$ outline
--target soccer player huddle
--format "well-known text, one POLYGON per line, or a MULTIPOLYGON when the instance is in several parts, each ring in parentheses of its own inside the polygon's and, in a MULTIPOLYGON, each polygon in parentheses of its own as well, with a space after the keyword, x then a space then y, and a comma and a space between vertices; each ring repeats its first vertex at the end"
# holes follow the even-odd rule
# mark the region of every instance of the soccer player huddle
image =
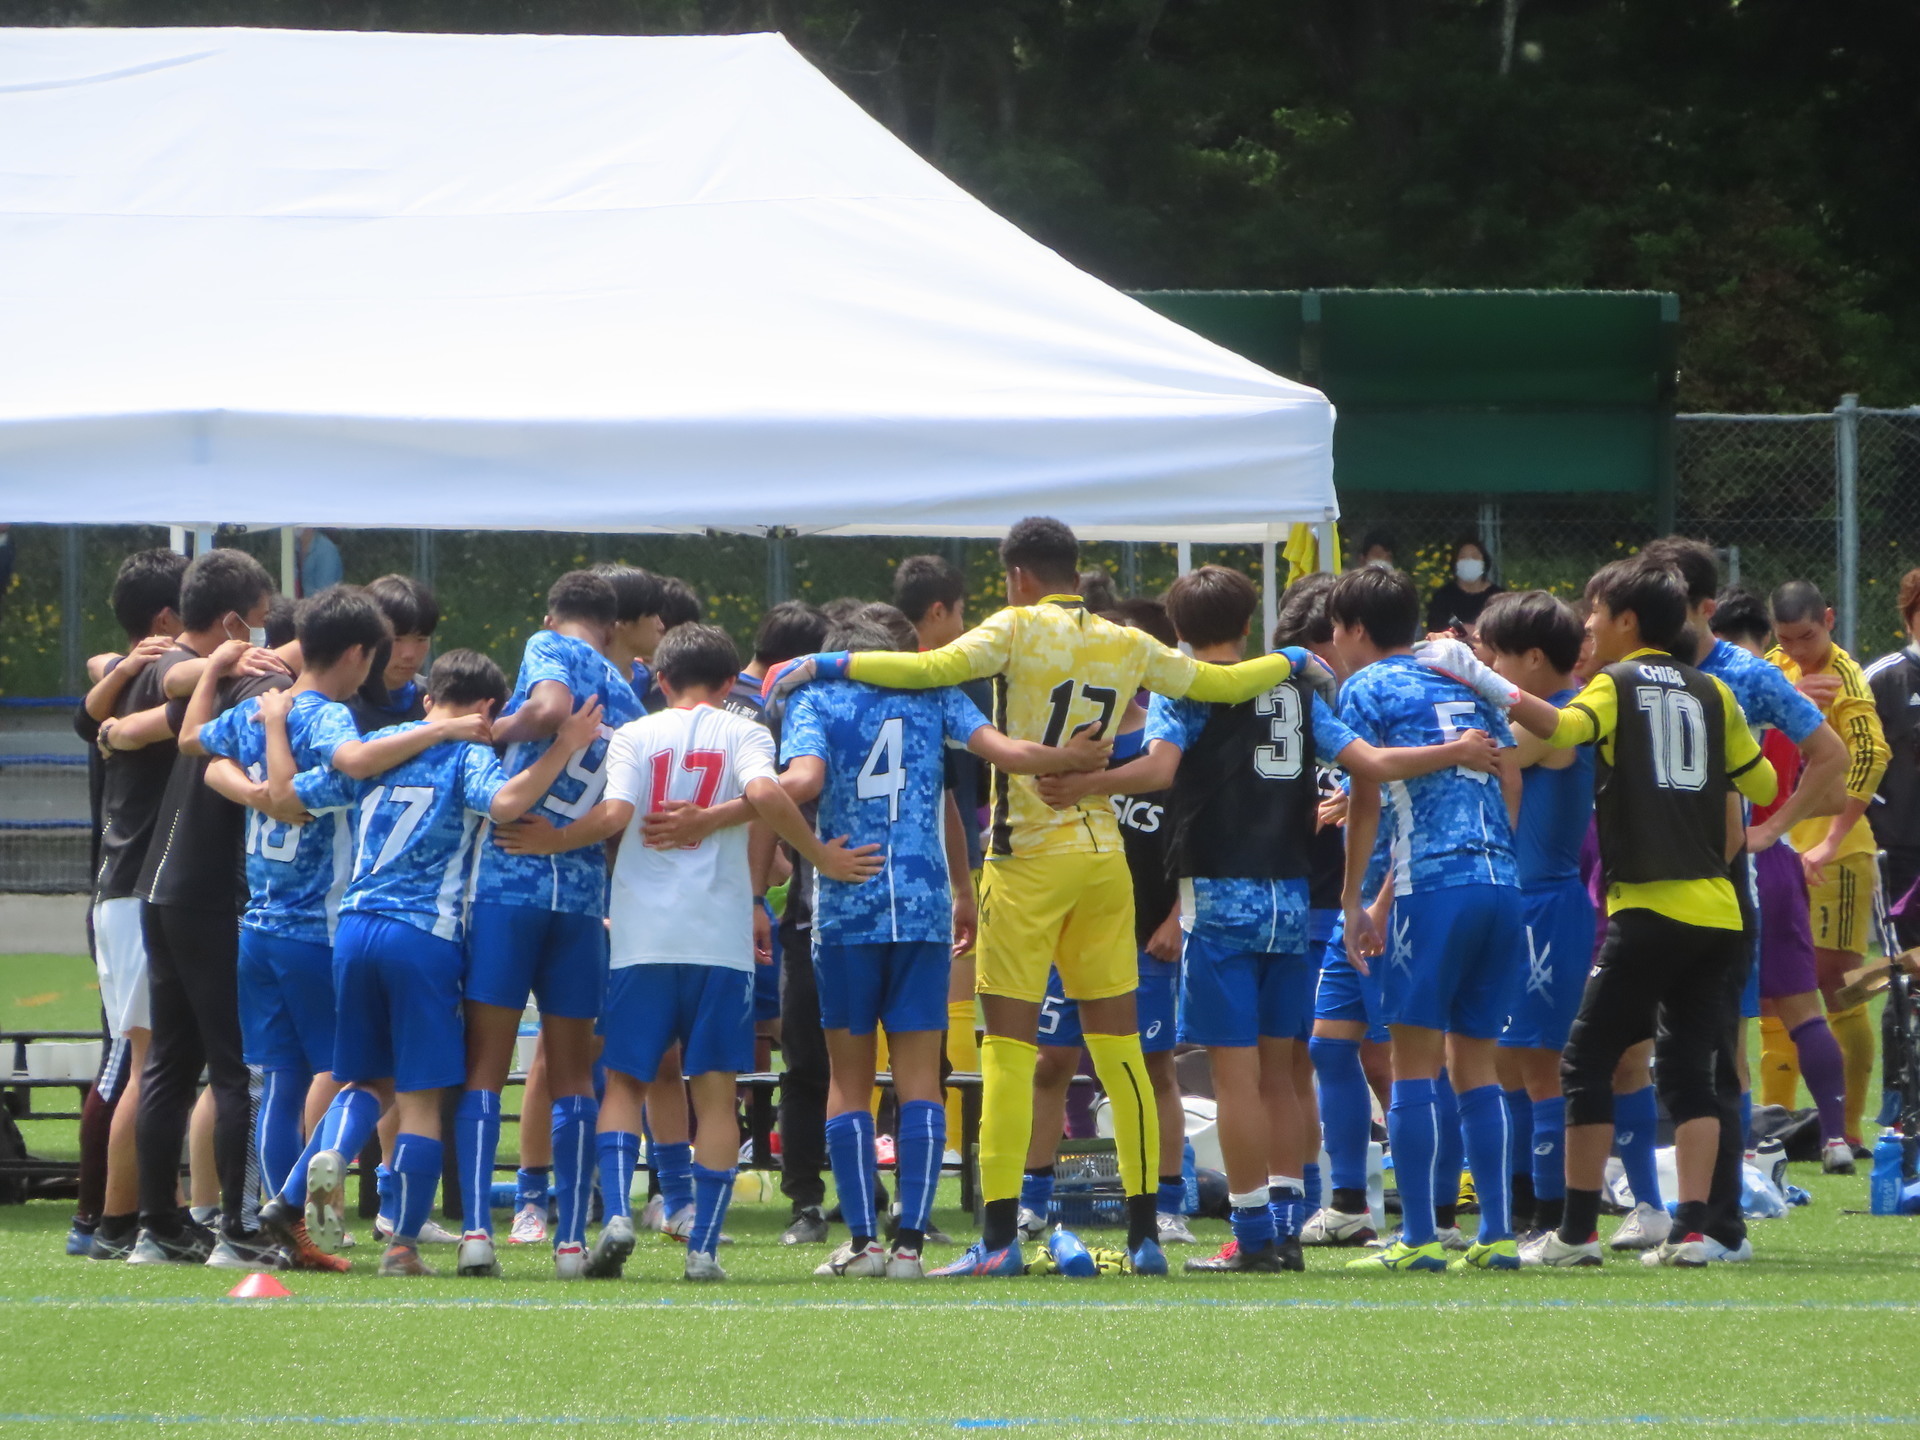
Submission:
MULTIPOLYGON (((936 600, 823 614, 793 603, 769 612, 748 666, 681 585, 622 565, 560 576, 512 685, 485 655, 450 649, 419 677, 438 615, 429 591, 401 575, 312 595, 275 637, 267 572, 240 551, 130 556, 113 595, 130 650, 102 660, 78 722, 104 756, 93 934, 113 1047, 91 1204, 77 1252, 105 1259, 347 1271, 347 1170, 379 1136, 381 1275, 420 1275, 442 1172, 459 1174, 458 1274, 498 1275, 492 1207, 504 1091, 529 1001, 542 1022, 522 1123, 512 1240, 551 1243, 558 1278, 617 1278, 647 1226, 685 1242, 685 1278, 714 1281, 741 1143, 737 1077, 764 1067, 773 887, 791 872, 779 946, 812 984, 826 1053, 823 1141, 848 1235, 816 1273, 837 1277, 1016 1276, 1047 1227, 1064 1096, 1083 1047, 1109 1100, 1128 1234, 1110 1269, 1167 1274, 1166 1244, 1187 1243, 1175 1040, 1208 1055, 1233 1238, 1190 1272, 1300 1271, 1304 1245, 1353 1245, 1376 1271, 1596 1265, 1604 1171, 1617 1146, 1636 1204, 1610 1243, 1680 1267, 1751 1256, 1740 1207, 1748 979, 1757 978, 1820 1108, 1830 1168, 1851 1168, 1853 1065, 1817 1005, 1830 955, 1863 948, 1872 848, 1855 833, 1887 758, 1856 668, 1819 635, 1825 603, 1785 586, 1772 615, 1790 652, 1770 664, 1746 630, 1716 640, 1717 571, 1709 548, 1665 540, 1594 575, 1579 614, 1543 591, 1498 595, 1472 641, 1417 634, 1420 600, 1407 575, 1373 565, 1291 586, 1274 636, 1245 659, 1259 598, 1245 575, 1212 565, 1179 577, 1164 599, 1088 609, 1070 529, 1035 517, 1002 542, 1008 606, 965 630, 959 573, 929 556, 902 564, 936 600), (946 1265, 922 1260, 951 1134, 942 1062, 980 1074, 981 1238, 946 1265), (178 1159, 204 1065, 220 1203, 206 1225, 178 1201, 178 1159), (1404 1221, 1398 1237, 1377 1236, 1366 1195, 1374 1093, 1380 1092, 1404 1221), (872 1095, 882 1069, 893 1077, 895 1206, 883 1217, 872 1095), (1669 1216, 1654 1159, 1657 1095, 1674 1127, 1678 1196, 1669 1216), (1794 683, 1807 670, 1841 675, 1825 696, 1845 741, 1794 683), (1472 1240, 1455 1224, 1464 1167, 1480 1212, 1472 1240), (630 1199, 643 1156, 659 1196, 636 1218, 630 1199), (984 808, 975 808, 969 754, 990 768, 984 808), (1750 725, 1785 737, 1775 767, 1750 725)), ((1086 1247, 1054 1228, 1047 1263, 1093 1274, 1086 1247)), ((826 1225, 797 1196, 788 1241, 824 1239, 826 1225)))

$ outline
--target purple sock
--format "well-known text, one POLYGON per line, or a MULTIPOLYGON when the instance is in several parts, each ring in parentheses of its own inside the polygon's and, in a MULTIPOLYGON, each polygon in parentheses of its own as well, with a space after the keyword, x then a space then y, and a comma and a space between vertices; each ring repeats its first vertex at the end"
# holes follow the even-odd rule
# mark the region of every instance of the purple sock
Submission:
POLYGON ((1844 1137, 1844 1067, 1840 1049, 1824 1016, 1816 1015, 1790 1031, 1790 1037, 1797 1048, 1802 1078, 1818 1109, 1823 1141, 1844 1137))

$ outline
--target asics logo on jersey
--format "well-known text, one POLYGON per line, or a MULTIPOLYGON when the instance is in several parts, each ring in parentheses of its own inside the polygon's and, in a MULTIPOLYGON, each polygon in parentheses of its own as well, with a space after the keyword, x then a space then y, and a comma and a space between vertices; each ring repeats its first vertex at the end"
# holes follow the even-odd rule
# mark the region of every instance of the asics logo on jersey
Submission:
POLYGON ((1390 962, 1404 973, 1411 974, 1411 916, 1395 917, 1390 923, 1390 962))
POLYGON ((1551 952, 1551 942, 1536 952, 1534 933, 1530 925, 1526 930, 1528 949, 1528 974, 1525 987, 1528 994, 1549 998, 1552 978, 1548 963, 1551 952))
POLYGON ((1162 805, 1122 796, 1114 796, 1111 801, 1116 820, 1123 826, 1142 834, 1155 834, 1161 829, 1165 811, 1162 805))
POLYGON ((1909 707, 1920 707, 1920 693, 1910 693, 1907 703, 1909 707))
POLYGON ((1533 1148, 1533 1154, 1542 1157, 1550 1156, 1554 1151, 1555 1147, 1552 1141, 1537 1143, 1533 1148))
POLYGON ((1155 1038, 1160 1031, 1162 1025, 1161 1021, 1155 1020, 1144 1033, 1143 1038, 1149 1040, 1155 1038))

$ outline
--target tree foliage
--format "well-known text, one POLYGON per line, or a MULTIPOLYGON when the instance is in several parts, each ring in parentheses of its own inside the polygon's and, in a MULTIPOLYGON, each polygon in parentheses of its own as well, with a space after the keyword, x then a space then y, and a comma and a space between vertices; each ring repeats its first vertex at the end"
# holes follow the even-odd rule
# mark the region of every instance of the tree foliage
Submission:
POLYGON ((1574 287, 1675 289, 1683 298, 1683 407, 1742 410, 1827 408, 1844 389, 1877 403, 1907 403, 1920 391, 1920 91, 1911 69, 1920 48, 1920 7, 1907 0, 1100 0, 0 0, 13 23, 182 24, 585 33, 710 33, 778 29, 903 139, 1026 229, 1100 277, 1125 287, 1574 287))

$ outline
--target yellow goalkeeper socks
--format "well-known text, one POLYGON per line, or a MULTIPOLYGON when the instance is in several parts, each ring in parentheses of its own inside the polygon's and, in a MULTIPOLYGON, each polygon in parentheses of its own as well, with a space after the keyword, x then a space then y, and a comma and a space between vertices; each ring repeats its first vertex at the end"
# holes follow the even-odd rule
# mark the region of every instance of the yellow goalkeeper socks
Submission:
POLYGON ((984 1201, 1018 1199, 1032 1130, 1033 1087, 1039 1049, 1031 1043, 989 1034, 981 1045, 982 1113, 979 1143, 979 1172, 984 1201))
MULTIPOLYGON (((976 1001, 970 997, 961 1001, 950 1001, 948 1007, 949 1020, 946 1038, 946 1057, 951 1070, 958 1072, 978 1072, 980 1067, 980 1047, 976 1029, 976 1001)), ((951 1142, 957 1146, 963 1133, 960 1091, 950 1089, 947 1093, 947 1132, 951 1142)))
POLYGON ((1858 1143, 1863 1133, 1863 1121, 1868 1102, 1875 1060, 1876 1037, 1867 1004, 1828 1014, 1828 1021, 1843 1056, 1845 1079, 1845 1134, 1850 1141, 1858 1143))
POLYGON ((1156 1190, 1159 1147, 1158 1113, 1138 1034, 1110 1035, 1087 1032, 1082 1036, 1101 1084, 1110 1099, 1118 1163, 1125 1192, 1131 1197, 1156 1190))
POLYGON ((1790 1111, 1794 1109, 1800 1082, 1798 1051, 1781 1019, 1773 1014, 1760 1017, 1761 1047, 1760 1082, 1761 1100, 1764 1105, 1781 1107, 1790 1111))

